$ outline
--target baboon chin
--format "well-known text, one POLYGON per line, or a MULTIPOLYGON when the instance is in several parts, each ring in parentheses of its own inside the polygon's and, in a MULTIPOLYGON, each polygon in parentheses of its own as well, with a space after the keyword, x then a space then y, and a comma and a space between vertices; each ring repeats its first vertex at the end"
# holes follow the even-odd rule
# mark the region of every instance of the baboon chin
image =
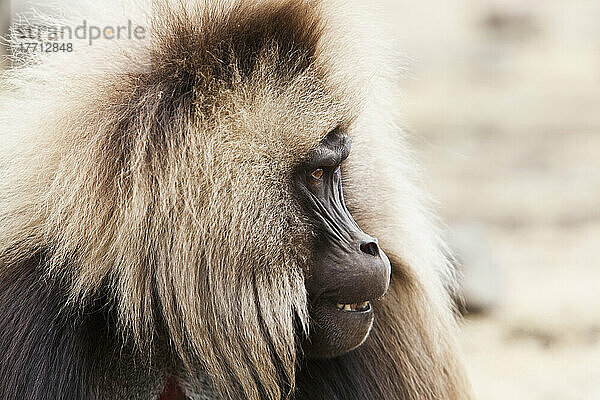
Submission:
MULTIPOLYGON (((398 128, 395 56, 381 33, 363 29, 369 7, 349 12, 361 2, 305 0, 151 0, 91 2, 87 13, 58 18, 44 17, 38 26, 56 28, 81 20, 99 30, 99 20, 147 28, 145 39, 73 40, 72 51, 40 55, 17 51, 16 67, 0 76, 0 400, 31 400, 461 400, 470 398, 470 390, 457 352, 456 325, 450 299, 454 276, 446 249, 432 218, 404 132, 398 128)), ((29 39, 16 36, 10 40, 15 50, 29 48, 29 39)))

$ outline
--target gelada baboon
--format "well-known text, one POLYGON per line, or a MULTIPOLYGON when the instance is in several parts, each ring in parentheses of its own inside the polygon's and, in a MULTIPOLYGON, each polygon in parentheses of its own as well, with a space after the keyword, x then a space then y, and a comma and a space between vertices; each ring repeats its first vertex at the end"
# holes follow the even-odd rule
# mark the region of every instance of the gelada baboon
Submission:
MULTIPOLYGON (((361 36, 360 18, 332 3, 301 1, 205 1, 192 4, 176 1, 145 5, 136 2, 137 11, 122 6, 85 13, 87 22, 128 20, 149 30, 146 39, 98 40, 90 46, 75 41, 73 51, 30 56, 2 78, 0 213, 0 396, 2 400, 120 399, 367 399, 464 399, 470 396, 455 344, 455 324, 447 293, 452 281, 445 251, 417 186, 418 176, 396 125, 392 58, 375 42, 379 34, 361 36)), ((45 20, 45 24, 73 25, 75 20, 45 20)))

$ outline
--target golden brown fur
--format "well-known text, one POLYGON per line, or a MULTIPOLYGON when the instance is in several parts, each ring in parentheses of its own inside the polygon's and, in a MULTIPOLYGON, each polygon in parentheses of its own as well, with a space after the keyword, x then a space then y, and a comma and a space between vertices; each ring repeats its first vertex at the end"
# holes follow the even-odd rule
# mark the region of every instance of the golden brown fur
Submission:
POLYGON ((380 48, 367 43, 346 44, 340 30, 349 19, 336 6, 288 0, 252 2, 197 1, 195 6, 175 3, 154 8, 151 17, 135 10, 134 19, 152 28, 152 38, 144 43, 99 44, 75 54, 51 56, 41 62, 34 60, 6 77, 3 85, 8 92, 0 102, 0 171, 0 275, 9 281, 12 267, 43 251, 50 254, 44 268, 48 277, 66 283, 70 305, 85 306, 108 291, 108 302, 116 306, 121 335, 132 338, 143 354, 151 354, 162 325, 185 368, 204 370, 199 378, 187 372, 185 383, 190 393, 200 393, 206 375, 226 399, 276 399, 293 394, 298 376, 298 398, 423 399, 462 399, 470 396, 456 354, 454 321, 445 287, 452 279, 443 247, 417 185, 417 174, 395 122, 393 87, 380 48), (377 236, 394 266, 391 291, 376 307, 376 323, 370 338, 360 349, 335 361, 302 361, 297 346, 297 321, 306 330, 309 324, 303 275, 311 255, 311 231, 296 205, 290 179, 293 170, 330 130, 342 126, 354 140, 353 152, 344 167, 345 194, 350 211, 363 230, 377 236))

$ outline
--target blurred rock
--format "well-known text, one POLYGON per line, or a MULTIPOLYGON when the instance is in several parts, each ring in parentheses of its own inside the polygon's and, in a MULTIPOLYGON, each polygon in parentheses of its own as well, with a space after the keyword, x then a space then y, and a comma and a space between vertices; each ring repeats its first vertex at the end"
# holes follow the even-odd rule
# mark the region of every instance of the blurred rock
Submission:
POLYGON ((498 269, 491 256, 491 247, 485 226, 474 224, 454 226, 449 241, 456 258, 457 268, 460 274, 460 295, 463 303, 459 302, 459 307, 464 314, 488 314, 498 307, 502 296, 502 281, 498 269))
POLYGON ((502 40, 511 41, 516 41, 528 39, 538 34, 539 28, 538 24, 530 10, 522 8, 504 8, 494 8, 485 13, 482 19, 482 27, 491 37, 502 40))

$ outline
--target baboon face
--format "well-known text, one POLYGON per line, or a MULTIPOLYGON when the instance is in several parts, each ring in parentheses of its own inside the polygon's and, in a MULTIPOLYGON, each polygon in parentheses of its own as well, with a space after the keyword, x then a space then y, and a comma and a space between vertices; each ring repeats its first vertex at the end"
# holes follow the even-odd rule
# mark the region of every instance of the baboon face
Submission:
POLYGON ((373 324, 374 313, 370 302, 384 296, 388 288, 391 268, 387 257, 378 245, 377 240, 363 232, 351 216, 344 202, 340 165, 350 154, 351 138, 336 129, 328 135, 310 155, 307 160, 298 170, 296 180, 302 203, 317 233, 314 258, 306 277, 306 285, 309 295, 311 319, 311 333, 304 347, 307 355, 317 358, 333 357, 354 349, 366 339, 373 324))

